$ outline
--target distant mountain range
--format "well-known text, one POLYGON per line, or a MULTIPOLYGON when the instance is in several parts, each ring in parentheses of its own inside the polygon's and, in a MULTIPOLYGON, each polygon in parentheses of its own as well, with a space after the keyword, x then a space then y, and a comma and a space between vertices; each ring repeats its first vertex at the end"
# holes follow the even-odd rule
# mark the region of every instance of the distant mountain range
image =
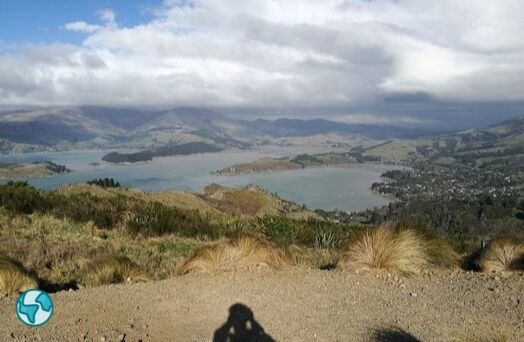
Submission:
POLYGON ((306 120, 282 118, 283 119, 270 120, 258 119, 254 121, 244 121, 245 125, 259 132, 275 137, 304 136, 310 136, 319 134, 338 133, 348 135, 359 135, 374 139, 403 138, 412 138, 435 133, 434 131, 394 126, 389 126, 365 124, 348 124, 322 119, 314 119, 306 120))
POLYGON ((152 149, 193 142, 201 142, 215 146, 220 149, 241 148, 272 143, 275 139, 335 135, 343 138, 356 137, 378 140, 398 138, 412 138, 428 135, 429 131, 402 127, 358 124, 347 124, 321 119, 306 120, 292 119, 262 120, 249 121, 229 118, 217 112, 201 108, 183 107, 160 111, 153 111, 87 106, 78 107, 58 107, 0 112, 0 152, 4 153, 15 152, 50 151, 76 149, 126 148, 139 149, 152 149))

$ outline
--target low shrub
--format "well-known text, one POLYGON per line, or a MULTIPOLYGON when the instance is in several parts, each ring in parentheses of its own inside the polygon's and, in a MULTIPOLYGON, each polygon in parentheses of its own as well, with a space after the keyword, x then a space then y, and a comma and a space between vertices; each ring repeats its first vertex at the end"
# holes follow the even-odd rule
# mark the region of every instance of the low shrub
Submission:
POLYGON ((91 221, 95 223, 97 227, 105 229, 112 229, 124 220, 124 215, 129 205, 129 200, 122 196, 106 197, 98 197, 88 193, 84 193, 67 196, 58 195, 50 192, 49 197, 53 207, 52 212, 55 216, 69 219, 75 222, 79 222, 83 223, 91 221))
POLYGON ((119 182, 114 180, 113 178, 96 178, 92 180, 87 182, 87 184, 91 185, 95 185, 104 188, 118 188, 121 186, 119 182))
POLYGON ((333 249, 338 248, 340 241, 335 231, 331 230, 326 230, 320 229, 315 232, 315 248, 322 249, 333 249))
POLYGON ((11 181, 3 185, 0 185, 0 206, 4 207, 10 214, 29 214, 39 210, 45 210, 47 206, 47 202, 38 190, 24 182, 13 182, 11 181))
POLYGON ((176 234, 187 237, 209 237, 213 238, 218 237, 220 232, 212 224, 205 220, 197 211, 185 210, 173 207, 168 207, 158 202, 149 202, 145 204, 141 203, 133 206, 127 219, 126 224, 127 230, 133 234, 141 234, 147 236, 158 236, 166 234, 176 234))
POLYGON ((294 229, 293 225, 291 221, 283 218, 275 217, 266 217, 258 219, 257 224, 269 239, 280 244, 287 245, 291 244, 293 239, 293 235, 294 229))

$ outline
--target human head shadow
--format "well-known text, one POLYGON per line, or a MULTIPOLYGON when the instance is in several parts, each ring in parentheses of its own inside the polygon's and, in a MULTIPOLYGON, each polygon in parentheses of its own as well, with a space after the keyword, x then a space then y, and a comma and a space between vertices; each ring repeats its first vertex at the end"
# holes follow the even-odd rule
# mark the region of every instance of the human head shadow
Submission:
POLYGON ((381 329, 373 331, 371 340, 374 342, 421 342, 420 340, 411 334, 401 329, 396 327, 381 329))
POLYGON ((229 308, 229 316, 226 322, 214 332, 213 342, 245 342, 249 341, 258 342, 273 342, 275 341, 270 335, 266 334, 263 328, 255 319, 252 310, 248 307, 240 303, 236 303, 229 308))

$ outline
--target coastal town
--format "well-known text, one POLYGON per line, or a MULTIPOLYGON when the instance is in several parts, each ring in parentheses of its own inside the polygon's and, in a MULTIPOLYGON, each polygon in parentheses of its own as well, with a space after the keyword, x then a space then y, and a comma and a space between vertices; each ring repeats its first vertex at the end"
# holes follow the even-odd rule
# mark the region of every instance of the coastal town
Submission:
POLYGON ((478 198, 481 196, 488 196, 494 199, 514 196, 513 186, 516 182, 518 176, 503 168, 491 170, 468 168, 448 168, 436 166, 425 166, 427 167, 414 169, 386 171, 383 175, 384 181, 372 183, 371 189, 383 194, 390 194, 399 200, 406 201, 421 198, 441 197, 444 198, 464 199, 478 198))

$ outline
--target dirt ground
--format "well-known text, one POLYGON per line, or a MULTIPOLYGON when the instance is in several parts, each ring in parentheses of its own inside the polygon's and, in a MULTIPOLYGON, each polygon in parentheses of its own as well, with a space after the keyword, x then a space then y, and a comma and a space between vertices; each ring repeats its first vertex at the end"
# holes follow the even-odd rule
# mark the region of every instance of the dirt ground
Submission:
POLYGON ((118 285, 56 293, 52 295, 55 307, 53 316, 46 326, 35 328, 25 327, 17 318, 14 310, 16 297, 0 299, 0 341, 214 341, 218 342, 235 341, 450 341, 470 335, 484 336, 501 334, 509 341, 524 341, 524 273, 515 273, 507 277, 455 271, 443 271, 436 274, 399 279, 394 276, 304 269, 295 268, 283 271, 257 271, 179 276, 168 280, 144 284, 118 285))

